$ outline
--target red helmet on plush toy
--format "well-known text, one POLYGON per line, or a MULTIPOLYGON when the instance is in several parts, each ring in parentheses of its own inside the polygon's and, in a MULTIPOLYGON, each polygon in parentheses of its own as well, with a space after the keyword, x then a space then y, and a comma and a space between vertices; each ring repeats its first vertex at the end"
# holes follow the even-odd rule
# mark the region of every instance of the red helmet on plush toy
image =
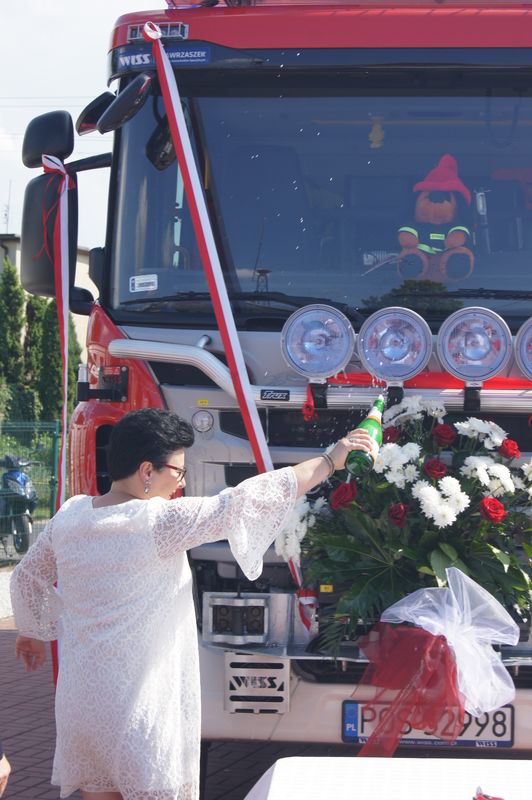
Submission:
POLYGON ((423 180, 414 185, 413 192, 426 191, 443 191, 460 193, 469 206, 471 202, 471 193, 461 180, 458 174, 458 168, 456 159, 451 154, 444 154, 436 167, 431 170, 423 180))

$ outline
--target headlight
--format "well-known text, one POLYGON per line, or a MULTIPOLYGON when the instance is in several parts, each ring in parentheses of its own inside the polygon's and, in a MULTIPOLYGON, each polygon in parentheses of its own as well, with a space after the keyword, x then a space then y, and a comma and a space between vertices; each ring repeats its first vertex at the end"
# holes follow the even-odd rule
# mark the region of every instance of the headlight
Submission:
POLYGON ((437 351, 442 367, 456 377, 466 382, 482 382, 494 376, 503 370, 511 355, 511 333, 507 325, 499 315, 489 309, 473 307, 459 310, 447 318, 441 327, 437 340, 437 351))
POLYGON ((212 429, 214 422, 214 418, 210 411, 204 410, 199 410, 193 414, 191 421, 193 428, 198 432, 205 433, 212 429))
POLYGON ((399 307, 391 307, 379 311, 370 316, 363 324, 357 340, 357 348, 360 359, 369 373, 385 381, 404 381, 413 377, 423 370, 430 359, 432 348, 432 336, 430 328, 426 321, 415 312, 399 307))
POLYGON ((514 342, 514 348, 515 358, 518 365, 523 374, 532 380, 532 317, 522 325, 518 332, 514 342))
POLYGON ((318 304, 307 306, 297 311, 288 318, 281 332, 281 349, 287 364, 300 374, 309 379, 331 377, 343 370, 351 358, 354 350, 354 332, 350 322, 345 315, 333 307, 318 304))

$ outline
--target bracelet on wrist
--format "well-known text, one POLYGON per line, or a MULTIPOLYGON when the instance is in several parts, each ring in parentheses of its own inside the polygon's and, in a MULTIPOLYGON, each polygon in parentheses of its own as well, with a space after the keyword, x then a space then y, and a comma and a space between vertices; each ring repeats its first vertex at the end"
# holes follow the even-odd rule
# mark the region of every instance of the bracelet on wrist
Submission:
POLYGON ((326 462, 329 468, 329 472, 327 476, 327 479, 331 477, 335 473, 336 469, 334 462, 330 455, 327 453, 322 453, 321 456, 326 462))

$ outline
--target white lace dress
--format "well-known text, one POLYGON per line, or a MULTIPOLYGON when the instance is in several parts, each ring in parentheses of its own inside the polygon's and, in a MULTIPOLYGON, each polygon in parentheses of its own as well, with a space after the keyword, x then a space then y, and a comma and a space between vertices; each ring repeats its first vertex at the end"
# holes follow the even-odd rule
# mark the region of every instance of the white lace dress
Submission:
POLYGON ((11 591, 16 624, 21 634, 44 640, 60 637, 60 670, 56 696, 57 739, 52 782, 61 786, 61 799, 76 791, 120 791, 125 800, 196 800, 198 793, 200 725, 200 704, 197 635, 190 569, 185 551, 200 544, 228 538, 234 555, 248 578, 255 579, 262 570, 262 555, 280 531, 296 499, 297 480, 292 467, 254 477, 211 498, 194 498, 134 500, 115 506, 93 508, 91 496, 75 496, 65 503, 12 574, 11 591), (59 592, 52 587, 58 580, 59 592))

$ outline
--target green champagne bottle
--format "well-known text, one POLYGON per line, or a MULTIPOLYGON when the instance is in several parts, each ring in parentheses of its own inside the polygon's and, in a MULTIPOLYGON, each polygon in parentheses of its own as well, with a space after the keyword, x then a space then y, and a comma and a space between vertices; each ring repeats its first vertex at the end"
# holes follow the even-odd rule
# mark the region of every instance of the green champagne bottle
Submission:
POLYGON ((355 450, 350 452, 347 457, 345 467, 350 474, 356 477, 360 477, 373 468, 383 438, 382 429, 382 415, 384 411, 384 397, 379 394, 365 419, 356 427, 368 432, 374 441, 372 450, 370 453, 360 450, 355 450))

